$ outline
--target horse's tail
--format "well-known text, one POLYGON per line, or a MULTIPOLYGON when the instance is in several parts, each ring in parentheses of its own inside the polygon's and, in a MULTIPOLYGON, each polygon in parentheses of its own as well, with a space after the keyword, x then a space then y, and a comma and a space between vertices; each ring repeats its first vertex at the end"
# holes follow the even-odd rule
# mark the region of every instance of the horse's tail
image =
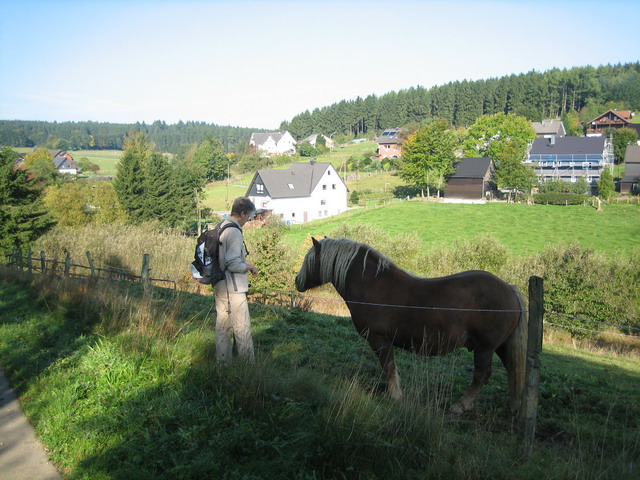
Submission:
POLYGON ((528 323, 528 310, 523 296, 517 287, 512 286, 520 305, 520 312, 518 322, 514 330, 505 342, 506 352, 506 366, 510 399, 511 412, 516 413, 520 408, 525 382, 525 378, 527 355, 528 323))

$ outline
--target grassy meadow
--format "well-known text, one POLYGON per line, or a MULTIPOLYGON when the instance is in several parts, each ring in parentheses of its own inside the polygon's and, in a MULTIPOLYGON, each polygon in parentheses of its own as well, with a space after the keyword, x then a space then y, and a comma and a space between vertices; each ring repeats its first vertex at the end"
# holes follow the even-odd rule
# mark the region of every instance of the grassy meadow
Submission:
POLYGON ((341 215, 294 227, 288 232, 287 237, 292 244, 300 244, 308 235, 329 236, 344 223, 360 223, 377 227, 390 235, 405 234, 416 234, 426 250, 430 250, 443 245, 453 245, 454 241, 469 240, 480 235, 490 235, 517 255, 527 255, 540 252, 550 245, 575 243, 613 257, 640 251, 640 205, 605 205, 603 212, 589 206, 560 206, 493 203, 481 205, 449 204, 415 201, 395 201, 383 207, 353 209, 341 215))
MULTIPOLYGON (((70 153, 76 161, 80 160, 82 157, 86 157, 90 162, 99 165, 100 170, 95 174, 99 176, 115 176, 118 162, 123 152, 120 150, 81 150, 77 151, 70 151, 70 153)), ((87 174, 87 171, 82 173, 87 174)))
POLYGON ((448 413, 448 407, 461 395, 470 379, 470 354, 465 351, 428 360, 400 351, 398 363, 406 395, 401 402, 386 397, 377 361, 364 340, 358 336, 347 318, 251 304, 257 362, 251 366, 238 362, 227 368, 214 363, 214 315, 210 297, 158 289, 143 290, 136 285, 25 277, 0 270, 0 357, 24 408, 51 457, 66 478, 83 479, 281 479, 368 479, 481 478, 504 479, 636 479, 640 470, 640 359, 636 356, 582 349, 547 336, 542 357, 541 393, 536 441, 531 458, 523 457, 515 423, 507 409, 506 372, 496 361, 492 380, 482 391, 475 411, 459 416, 448 413))

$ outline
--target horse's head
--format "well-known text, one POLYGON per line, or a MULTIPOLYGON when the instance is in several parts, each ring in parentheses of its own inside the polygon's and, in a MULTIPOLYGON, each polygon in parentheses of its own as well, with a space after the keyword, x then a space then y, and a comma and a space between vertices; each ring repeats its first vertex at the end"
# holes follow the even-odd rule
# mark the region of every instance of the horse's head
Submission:
POLYGON ((319 241, 312 237, 313 245, 307 253, 305 257, 301 268, 296 277, 295 282, 296 288, 299 292, 303 292, 311 288, 316 287, 324 283, 321 279, 320 270, 320 261, 321 245, 319 241))

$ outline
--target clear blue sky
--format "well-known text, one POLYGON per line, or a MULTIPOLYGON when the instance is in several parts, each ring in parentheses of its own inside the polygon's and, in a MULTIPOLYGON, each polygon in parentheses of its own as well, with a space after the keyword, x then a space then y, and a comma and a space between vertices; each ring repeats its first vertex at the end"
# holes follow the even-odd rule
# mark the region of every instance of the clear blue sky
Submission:
POLYGON ((421 85, 427 88, 458 80, 471 80, 559 68, 640 61, 640 0, 439 1, 397 0, 218 1, 118 0, 0 0, 0 119, 128 122, 163 120, 169 123, 191 120, 227 125, 274 129, 298 113, 337 102, 421 85))

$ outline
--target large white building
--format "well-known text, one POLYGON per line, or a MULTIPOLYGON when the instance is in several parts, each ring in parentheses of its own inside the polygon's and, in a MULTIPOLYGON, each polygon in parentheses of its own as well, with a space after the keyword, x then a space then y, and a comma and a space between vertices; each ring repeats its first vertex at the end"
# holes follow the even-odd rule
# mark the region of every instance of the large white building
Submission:
POLYGON ((249 143, 251 146, 255 147, 258 152, 265 155, 294 154, 295 150, 296 141, 288 131, 283 132, 261 133, 252 133, 249 143))
POLYGON ((581 178, 585 178, 588 184, 595 187, 601 175, 605 168, 612 168, 613 162, 613 147, 605 137, 575 137, 571 136, 559 137, 546 138, 536 138, 529 153, 528 159, 524 162, 531 165, 542 180, 559 180, 574 182, 581 178))
POLYGON ((271 210, 273 215, 279 215, 288 224, 302 223, 339 214, 347 210, 348 189, 331 163, 320 163, 313 160, 308 163, 295 163, 285 170, 258 170, 254 176, 246 195, 253 201, 257 208, 271 210))

